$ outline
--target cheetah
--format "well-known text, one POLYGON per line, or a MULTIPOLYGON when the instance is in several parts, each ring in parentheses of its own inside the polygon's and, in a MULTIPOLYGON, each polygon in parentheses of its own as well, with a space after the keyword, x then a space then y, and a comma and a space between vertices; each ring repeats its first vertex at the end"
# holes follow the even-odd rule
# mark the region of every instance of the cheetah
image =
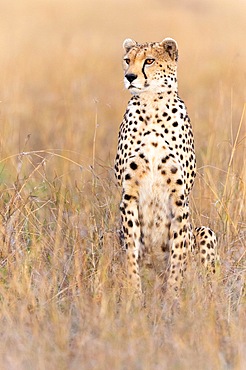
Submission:
POLYGON ((197 245, 202 256, 201 261, 206 265, 215 261, 216 238, 214 232, 207 228, 198 229, 193 232, 191 226, 189 204, 189 197, 196 175, 196 161, 192 128, 185 104, 178 95, 177 74, 178 47, 176 41, 171 38, 166 38, 162 41, 140 44, 131 39, 126 39, 123 44, 125 53, 123 58, 124 80, 125 87, 132 94, 119 130, 117 154, 115 160, 115 172, 118 184, 122 189, 122 197, 120 206, 122 230, 127 257, 127 269, 130 282, 135 293, 142 294, 142 289, 139 268, 139 262, 145 254, 149 254, 151 263, 163 280, 162 288, 178 291, 186 267, 187 253, 197 245))

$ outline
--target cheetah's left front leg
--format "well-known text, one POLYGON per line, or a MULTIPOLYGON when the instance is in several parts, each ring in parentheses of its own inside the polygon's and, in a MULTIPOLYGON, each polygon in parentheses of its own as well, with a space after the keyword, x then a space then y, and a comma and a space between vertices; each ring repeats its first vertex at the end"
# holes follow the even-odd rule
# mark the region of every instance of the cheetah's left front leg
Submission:
POLYGON ((141 283, 139 272, 139 267, 138 263, 141 241, 140 228, 138 206, 136 192, 130 191, 128 188, 127 192, 123 191, 122 201, 120 206, 122 223, 122 227, 124 235, 125 244, 127 255, 127 268, 128 278, 130 283, 130 287, 135 294, 141 299, 142 294, 141 283))
POLYGON ((190 239, 188 223, 189 217, 189 209, 184 200, 183 201, 184 197, 181 191, 179 195, 178 193, 171 198, 172 204, 172 218, 170 230, 170 242, 171 250, 169 268, 169 275, 167 284, 169 291, 175 291, 177 293, 180 287, 181 283, 183 279, 183 275, 186 269, 187 257, 187 252, 189 247, 190 239))

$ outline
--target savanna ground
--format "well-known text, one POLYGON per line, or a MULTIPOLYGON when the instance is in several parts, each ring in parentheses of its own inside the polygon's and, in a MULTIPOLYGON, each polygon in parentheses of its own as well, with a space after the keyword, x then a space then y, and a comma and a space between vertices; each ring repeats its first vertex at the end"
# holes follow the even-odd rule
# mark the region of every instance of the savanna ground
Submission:
POLYGON ((135 0, 74 0, 2 1, 0 31, 0 94, 1 106, 0 165, 0 244, 1 250, 0 275, 0 369, 14 370, 87 369, 246 369, 246 309, 245 286, 246 258, 246 211, 245 108, 246 86, 245 61, 246 1, 192 0, 177 1, 135 0), (193 223, 211 226, 217 233, 219 241, 220 265, 215 276, 208 278, 200 266, 194 265, 188 270, 181 295, 179 309, 170 316, 167 302, 159 297, 154 281, 143 271, 146 306, 143 310, 126 303, 124 257, 118 238, 120 192, 115 185, 112 168, 116 147, 118 130, 129 96, 124 90, 121 66, 122 42, 127 36, 140 41, 159 41, 168 36, 177 39, 180 48, 179 69, 179 91, 188 108, 194 130, 198 163, 198 173, 192 197, 193 223))

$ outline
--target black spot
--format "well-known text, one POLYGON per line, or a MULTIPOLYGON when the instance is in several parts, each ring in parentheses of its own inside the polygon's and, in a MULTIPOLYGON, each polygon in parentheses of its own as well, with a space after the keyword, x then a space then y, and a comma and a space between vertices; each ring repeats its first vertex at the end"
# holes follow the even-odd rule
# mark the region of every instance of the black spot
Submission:
POLYGON ((173 166, 171 169, 171 173, 174 174, 176 173, 178 169, 177 168, 173 166))
POLYGON ((183 183, 184 182, 180 179, 179 179, 175 182, 179 185, 182 185, 183 183))
POLYGON ((130 174, 126 174, 125 179, 126 180, 130 180, 131 178, 130 174))
POLYGON ((130 164, 130 168, 134 170, 135 170, 139 167, 138 166, 135 162, 131 162, 130 164))
POLYGON ((169 156, 165 156, 167 157, 162 158, 162 163, 166 163, 169 158, 169 156))
POLYGON ((182 206, 183 202, 179 200, 180 201, 176 201, 176 205, 178 206, 182 206))
POLYGON ((146 131, 144 134, 144 136, 148 135, 152 132, 149 131, 146 131))
POLYGON ((124 197, 125 200, 130 200, 131 199, 131 195, 125 194, 124 197))
POLYGON ((176 113, 177 112, 177 108, 173 108, 172 111, 172 113, 176 113))
POLYGON ((130 219, 128 222, 128 226, 131 227, 133 227, 133 223, 130 219))

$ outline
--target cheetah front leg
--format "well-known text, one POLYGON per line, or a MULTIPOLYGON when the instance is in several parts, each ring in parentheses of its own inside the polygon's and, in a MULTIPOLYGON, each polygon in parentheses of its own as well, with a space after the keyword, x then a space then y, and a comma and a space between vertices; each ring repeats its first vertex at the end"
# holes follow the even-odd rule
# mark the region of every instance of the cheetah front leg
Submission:
POLYGON ((189 232, 187 224, 187 220, 189 216, 188 209, 182 200, 183 196, 179 196, 173 197, 172 218, 170 229, 170 245, 171 249, 170 253, 169 274, 167 284, 167 288, 169 292, 175 292, 176 296, 180 287, 186 267, 187 259, 187 252, 189 245, 189 232))
POLYGON ((142 292, 138 261, 139 257, 141 242, 141 237, 139 217, 137 197, 136 196, 136 191, 134 195, 134 193, 128 190, 127 192, 123 191, 122 201, 120 206, 122 225, 127 256, 127 269, 128 279, 130 284, 130 288, 140 299, 142 296, 142 292))

